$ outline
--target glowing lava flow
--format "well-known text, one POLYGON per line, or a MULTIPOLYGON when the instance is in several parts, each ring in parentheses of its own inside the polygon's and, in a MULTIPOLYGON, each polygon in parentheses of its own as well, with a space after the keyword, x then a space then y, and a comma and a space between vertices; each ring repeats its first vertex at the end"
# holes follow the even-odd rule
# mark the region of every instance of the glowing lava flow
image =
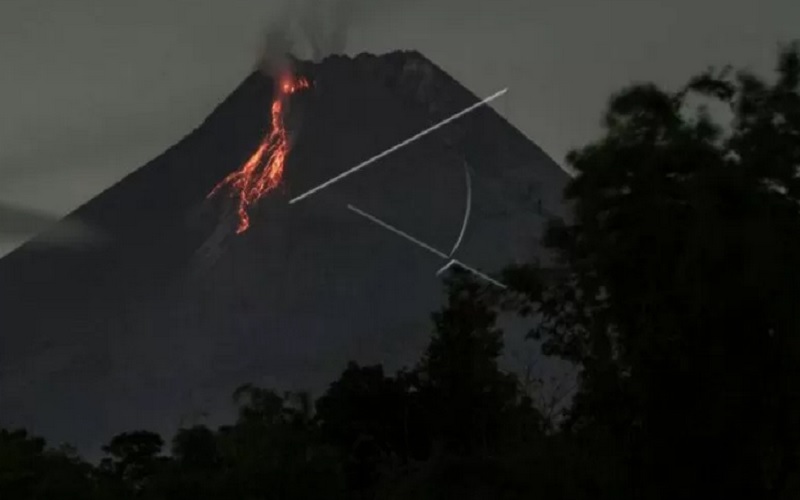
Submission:
POLYGON ((288 138, 284 122, 284 111, 287 98, 294 93, 310 86, 309 81, 303 78, 284 77, 277 91, 277 95, 271 106, 271 131, 262 141, 256 151, 239 170, 230 174, 224 179, 209 193, 208 197, 212 197, 221 189, 226 186, 230 187, 233 196, 238 199, 238 209, 239 223, 236 233, 241 234, 251 226, 247 209, 267 193, 277 187, 281 181, 289 148, 288 138))

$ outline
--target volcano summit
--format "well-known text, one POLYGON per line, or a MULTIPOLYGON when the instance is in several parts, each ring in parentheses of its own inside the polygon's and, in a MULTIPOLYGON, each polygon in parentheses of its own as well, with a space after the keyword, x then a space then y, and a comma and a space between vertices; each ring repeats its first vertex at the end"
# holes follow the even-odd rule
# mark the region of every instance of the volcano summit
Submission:
MULTIPOLYGON (((117 432, 144 427, 169 434, 185 415, 204 410, 212 423, 229 416, 231 391, 245 381, 276 388, 318 390, 337 376, 349 359, 397 368, 418 358, 429 338, 429 313, 439 306, 443 294, 437 272, 445 262, 347 209, 353 205, 441 250, 461 241, 453 257, 489 274, 512 262, 540 256, 539 239, 548 215, 563 215, 561 194, 568 177, 549 157, 488 106, 481 107, 296 204, 288 201, 480 100, 418 52, 396 52, 384 55, 332 56, 319 63, 296 62, 294 71, 312 83, 292 96, 283 117, 288 151, 280 178, 256 203, 247 203, 248 230, 241 230, 241 198, 208 194, 246 165, 271 134, 276 83, 258 72, 251 75, 193 132, 168 151, 85 204, 63 221, 80 220, 104 232, 108 241, 103 247, 78 250, 42 246, 34 239, 0 261, 0 426, 23 425, 53 441, 67 441, 92 450, 117 432), (471 175, 471 213, 466 231, 461 232, 468 187, 464 183, 465 164, 471 175)), ((506 339, 511 348, 522 340, 506 339)))

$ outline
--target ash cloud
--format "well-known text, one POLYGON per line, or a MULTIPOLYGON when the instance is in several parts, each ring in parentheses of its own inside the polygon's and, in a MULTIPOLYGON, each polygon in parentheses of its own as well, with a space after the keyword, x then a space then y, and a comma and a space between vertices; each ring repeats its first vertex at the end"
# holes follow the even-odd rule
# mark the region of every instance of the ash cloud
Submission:
POLYGON ((399 2, 395 0, 286 0, 280 4, 275 15, 271 18, 265 34, 262 50, 259 60, 259 68, 271 74, 288 64, 288 55, 317 62, 331 54, 344 53, 347 47, 348 35, 354 25, 367 21, 376 15, 385 14, 402 6, 408 6, 412 1, 399 2))
POLYGON ((36 235, 35 239, 30 242, 36 245, 68 247, 77 249, 95 247, 106 242, 105 234, 75 217, 62 218, 56 215, 0 202, 0 242, 9 241, 20 238, 26 238, 36 235))

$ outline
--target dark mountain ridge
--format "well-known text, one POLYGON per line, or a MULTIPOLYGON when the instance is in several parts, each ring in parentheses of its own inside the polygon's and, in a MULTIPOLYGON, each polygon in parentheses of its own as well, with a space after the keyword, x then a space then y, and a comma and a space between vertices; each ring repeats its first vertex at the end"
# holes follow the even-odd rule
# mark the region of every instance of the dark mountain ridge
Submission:
POLYGON ((464 163, 473 171, 473 212, 458 258, 492 272, 511 261, 535 257, 544 221, 542 210, 560 215, 565 174, 536 146, 489 107, 481 108, 306 200, 290 206, 287 200, 476 102, 478 98, 417 52, 396 52, 382 56, 330 57, 318 64, 296 61, 296 71, 312 77, 313 88, 293 97, 287 123, 294 142, 282 186, 262 200, 252 213, 252 229, 236 237, 233 207, 225 197, 205 198, 214 186, 249 157, 268 128, 274 81, 257 72, 250 75, 198 128, 166 152, 77 209, 67 219, 78 219, 105 233, 107 245, 82 251, 44 247, 35 239, 0 260, 0 425, 26 425, 50 438, 93 448, 113 433, 144 424, 162 432, 172 430, 184 414, 203 409, 213 420, 226 416, 229 394, 237 384, 250 381, 279 387, 321 389, 351 359, 396 367, 415 359, 426 342, 428 315, 440 301, 439 260, 345 209, 352 203, 446 251, 459 233, 465 202, 464 163))

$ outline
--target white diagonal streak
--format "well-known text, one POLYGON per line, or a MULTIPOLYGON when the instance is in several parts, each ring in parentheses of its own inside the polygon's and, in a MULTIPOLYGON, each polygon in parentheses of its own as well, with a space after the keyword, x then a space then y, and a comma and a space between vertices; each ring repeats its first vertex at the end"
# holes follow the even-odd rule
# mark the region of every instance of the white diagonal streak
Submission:
POLYGON ((348 203, 347 208, 376 224, 400 236, 443 259, 450 261, 435 274, 439 275, 453 265, 459 266, 481 278, 491 283, 504 289, 508 287, 485 274, 471 267, 456 259, 450 259, 450 257, 442 252, 419 240, 372 215, 348 203))
POLYGON ((430 246, 408 234, 359 209, 352 205, 348 204, 348 209, 387 229, 396 234, 406 239, 444 259, 448 259, 448 256, 442 252, 430 246))
POLYGON ((478 276, 491 283, 504 289, 507 288, 505 285, 497 281, 485 274, 469 266, 458 260, 454 259, 453 264, 460 266, 466 270, 478 276))
POLYGON ((292 204, 305 198, 358 171, 380 159, 410 144, 424 136, 459 118, 501 96, 507 92, 508 87, 488 97, 441 121, 436 124, 374 156, 350 169, 341 173, 325 182, 290 200, 289 203, 292 204))

